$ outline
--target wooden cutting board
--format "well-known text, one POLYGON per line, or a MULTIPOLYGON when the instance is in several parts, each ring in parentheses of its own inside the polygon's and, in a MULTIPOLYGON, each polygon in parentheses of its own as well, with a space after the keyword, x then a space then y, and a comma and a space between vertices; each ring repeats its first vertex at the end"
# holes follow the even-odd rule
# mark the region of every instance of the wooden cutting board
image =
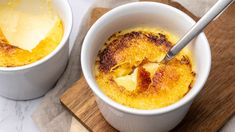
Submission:
MULTIPOLYGON (((205 32, 210 44, 212 52, 212 69, 208 80, 203 89, 195 100, 193 104, 185 118, 173 131, 215 131, 219 130, 230 117, 235 114, 235 46, 235 3, 233 3, 217 20, 213 22, 206 28, 205 32)), ((117 131, 107 123, 104 119, 99 111, 95 101, 95 98, 87 84, 83 76, 78 81, 61 96, 61 103, 75 116, 77 120, 81 122, 88 130, 98 132, 100 131, 105 132, 117 131)), ((97 8, 93 10, 91 17, 91 24, 95 22, 99 17, 109 10, 104 8, 97 8)), ((197 20, 197 18, 191 14, 178 4, 168 2, 168 1, 161 0, 184 11, 195 19, 197 20)))

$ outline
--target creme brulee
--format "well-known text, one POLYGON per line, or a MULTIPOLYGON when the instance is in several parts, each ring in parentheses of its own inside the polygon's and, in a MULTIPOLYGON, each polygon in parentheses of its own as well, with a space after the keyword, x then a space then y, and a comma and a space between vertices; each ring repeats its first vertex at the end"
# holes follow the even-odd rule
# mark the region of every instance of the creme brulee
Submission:
POLYGON ((35 62, 43 58, 52 52, 59 44, 62 39, 64 32, 64 28, 61 20, 57 14, 51 7, 50 1, 44 0, 45 1, 38 0, 34 1, 20 0, 9 0, 8 3, 0 3, 0 67, 14 67, 27 65, 35 62), (34 9, 37 7, 39 9, 34 9), (36 4, 41 3, 38 5, 36 4), (26 5, 29 4, 30 6, 26 5))
POLYGON ((58 21, 45 39, 40 42, 37 46, 37 47, 32 50, 32 52, 25 50, 19 48, 11 45, 6 41, 0 31, 0 67, 13 67, 22 66, 33 63, 43 58, 49 54, 57 47, 61 40, 63 36, 63 25, 61 21, 58 21))
POLYGON ((99 52, 95 65, 95 77, 98 85, 103 92, 109 97, 115 101, 126 106, 139 109, 152 109, 164 107, 173 104, 182 98, 189 91, 193 84, 195 77, 191 52, 186 48, 179 53, 173 60, 166 64, 150 63, 156 60, 160 62, 169 50, 178 40, 173 34, 155 28, 143 27, 139 27, 121 31, 111 36, 106 42, 103 47, 99 52))

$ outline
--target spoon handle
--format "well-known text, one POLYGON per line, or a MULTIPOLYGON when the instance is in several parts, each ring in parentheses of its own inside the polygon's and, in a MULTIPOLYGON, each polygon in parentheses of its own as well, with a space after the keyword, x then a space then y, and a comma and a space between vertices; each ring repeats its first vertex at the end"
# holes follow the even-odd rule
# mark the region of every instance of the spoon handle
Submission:
POLYGON ((163 60, 165 62, 169 61, 171 59, 182 50, 185 46, 189 44, 189 42, 203 30, 209 23, 227 7, 234 1, 232 0, 219 0, 202 18, 186 33, 176 44, 176 45, 172 47, 163 60))

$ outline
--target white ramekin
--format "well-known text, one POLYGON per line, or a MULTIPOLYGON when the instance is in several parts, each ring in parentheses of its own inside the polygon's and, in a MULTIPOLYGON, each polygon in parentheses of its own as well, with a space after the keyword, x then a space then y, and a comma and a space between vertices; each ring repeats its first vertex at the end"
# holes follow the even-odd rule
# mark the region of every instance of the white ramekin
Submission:
POLYGON ((192 89, 179 101, 169 106, 163 108, 150 110, 140 110, 126 107, 113 101, 102 92, 97 85, 94 76, 94 62, 99 50, 102 46, 107 38, 114 33, 123 29, 138 26, 152 26, 161 28, 179 36, 180 37, 184 35, 195 23, 195 21, 183 12, 173 7, 161 3, 145 2, 138 2, 121 6, 114 9, 102 16, 91 28, 87 34, 83 43, 81 57, 82 69, 87 82, 94 93, 100 110, 106 120, 115 128, 121 131, 133 132, 168 131, 174 128, 185 116, 196 95, 199 93, 207 79, 209 74, 211 63, 211 54, 209 45, 206 37, 204 33, 202 33, 192 41, 189 47, 193 54, 196 66, 196 81, 192 89))
POLYGON ((52 2, 54 7, 57 11, 63 22, 64 28, 64 35, 61 42, 58 46, 54 51, 44 58, 34 63, 27 65, 19 67, 7 68, 0 67, 0 95, 9 98, 17 100, 24 100, 31 99, 39 97, 43 95, 51 88, 55 85, 56 82, 63 72, 65 70, 69 55, 69 45, 68 41, 72 27, 72 12, 69 3, 65 0, 53 0, 52 2))

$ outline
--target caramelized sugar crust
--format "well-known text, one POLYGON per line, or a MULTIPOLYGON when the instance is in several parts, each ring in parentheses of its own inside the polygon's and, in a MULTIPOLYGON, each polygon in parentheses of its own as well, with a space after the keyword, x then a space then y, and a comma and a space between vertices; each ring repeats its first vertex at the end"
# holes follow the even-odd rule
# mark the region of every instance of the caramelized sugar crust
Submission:
POLYGON ((158 50, 162 54, 169 50, 172 46, 171 42, 169 42, 166 38, 166 36, 160 33, 156 35, 149 33, 138 31, 132 31, 132 32, 121 35, 117 33, 110 37, 111 42, 106 43, 107 47, 104 50, 99 53, 100 63, 100 68, 103 72, 107 72, 119 62, 130 62, 133 60, 138 59, 137 61, 141 61, 145 56, 142 54, 146 54, 146 58, 151 58, 151 55, 154 54, 154 51, 147 52, 144 50, 152 50, 150 48, 156 49, 157 52, 158 50), (140 55, 137 54, 140 52, 140 55), (139 60, 137 57, 140 57, 139 60), (116 38, 113 40, 111 39, 116 38))
MULTIPOLYGON (((131 30, 119 32, 111 36, 107 41, 104 46, 100 51, 97 58, 95 68, 96 81, 99 86, 104 93, 115 101, 126 106, 139 109, 152 109, 164 107, 172 104, 176 102, 182 98, 189 91, 192 86, 195 76, 195 74, 192 69, 192 65, 191 58, 190 54, 182 52, 175 58, 167 64, 159 64, 159 66, 152 71, 145 67, 146 64, 151 64, 151 62, 157 60, 161 60, 167 52, 173 45, 173 43, 169 41, 169 34, 149 32, 145 30, 136 30, 131 30), (136 79, 136 88, 133 90, 129 90, 123 86, 119 85, 114 79, 125 76, 133 75, 133 70, 137 68, 136 79)), ((127 78, 126 83, 130 83, 127 78)))

